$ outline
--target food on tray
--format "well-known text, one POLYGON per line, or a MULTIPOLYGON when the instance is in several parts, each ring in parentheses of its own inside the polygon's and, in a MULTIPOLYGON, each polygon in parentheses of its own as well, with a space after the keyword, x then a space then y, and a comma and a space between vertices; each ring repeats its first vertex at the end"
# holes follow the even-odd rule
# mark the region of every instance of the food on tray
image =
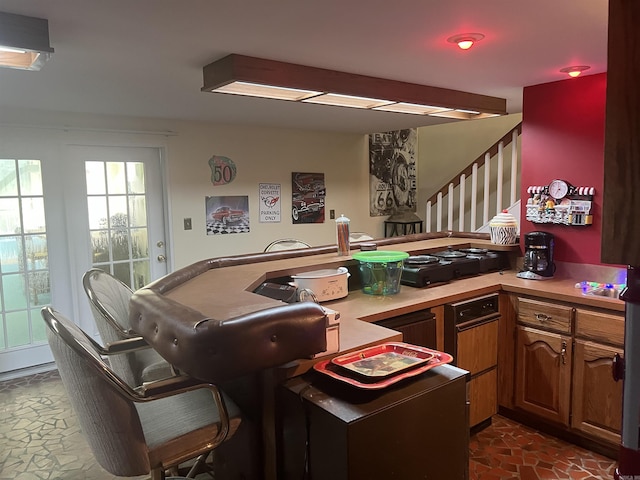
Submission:
POLYGON ((352 363, 342 365, 343 367, 365 376, 386 376, 397 372, 409 367, 425 362, 425 358, 420 358, 413 356, 407 356, 399 354, 395 352, 386 352, 359 360, 352 363))

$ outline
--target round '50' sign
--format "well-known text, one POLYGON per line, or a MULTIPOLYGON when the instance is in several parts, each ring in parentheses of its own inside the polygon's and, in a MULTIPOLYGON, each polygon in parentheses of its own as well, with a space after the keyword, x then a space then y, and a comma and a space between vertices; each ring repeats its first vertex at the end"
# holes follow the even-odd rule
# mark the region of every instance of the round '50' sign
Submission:
POLYGON ((208 162, 211 169, 211 181, 214 186, 227 184, 231 182, 235 179, 237 171, 234 162, 227 157, 215 155, 210 158, 208 162))

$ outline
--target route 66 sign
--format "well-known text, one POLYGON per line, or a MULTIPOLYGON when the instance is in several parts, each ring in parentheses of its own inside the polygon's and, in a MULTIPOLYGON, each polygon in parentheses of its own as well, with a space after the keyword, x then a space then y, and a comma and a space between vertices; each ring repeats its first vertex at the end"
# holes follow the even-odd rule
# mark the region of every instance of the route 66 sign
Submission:
POLYGON ((211 169, 211 181, 214 186, 223 185, 230 183, 235 179, 237 171, 234 162, 227 157, 215 155, 210 158, 208 162, 211 169))

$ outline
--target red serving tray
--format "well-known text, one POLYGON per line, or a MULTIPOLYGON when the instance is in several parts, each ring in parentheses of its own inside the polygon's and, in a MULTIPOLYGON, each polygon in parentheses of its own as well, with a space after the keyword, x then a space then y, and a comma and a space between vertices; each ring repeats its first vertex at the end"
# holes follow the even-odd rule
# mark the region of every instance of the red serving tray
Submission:
POLYGON ((379 380, 425 364, 435 356, 434 352, 428 349, 409 344, 398 342, 391 342, 335 357, 330 361, 334 364, 346 369, 369 382, 379 380))
POLYGON ((315 364, 313 368, 320 373, 340 381, 362 389, 382 389, 402 380, 425 372, 434 367, 452 362, 453 357, 446 353, 424 347, 398 342, 390 342, 348 354, 329 360, 325 360, 315 364), (431 356, 423 363, 413 368, 404 369, 395 374, 389 375, 376 381, 375 377, 368 377, 359 375, 339 364, 344 363, 350 358, 356 361, 362 359, 361 354, 371 357, 386 352, 391 351, 402 348, 418 354, 431 356))

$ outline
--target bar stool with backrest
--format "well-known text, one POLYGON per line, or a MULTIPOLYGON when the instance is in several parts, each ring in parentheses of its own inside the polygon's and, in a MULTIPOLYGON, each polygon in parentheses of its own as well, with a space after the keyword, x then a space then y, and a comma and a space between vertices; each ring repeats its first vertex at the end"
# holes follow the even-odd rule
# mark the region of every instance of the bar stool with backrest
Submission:
MULTIPOLYGON (((179 470, 180 465, 190 460, 201 458, 231 438, 241 422, 239 409, 214 384, 198 381, 191 377, 179 375, 133 388, 117 375, 103 358, 104 354, 112 357, 127 352, 130 341, 114 342, 106 350, 87 335, 73 322, 49 306, 41 310, 47 326, 47 337, 64 386, 83 433, 98 463, 111 474, 121 476, 151 475, 151 480, 164 480, 167 469, 179 470)), ((191 478, 199 473, 197 469, 190 469, 186 476, 191 478)))
MULTIPOLYGON (((92 313, 102 340, 106 344, 134 338, 142 339, 131 327, 129 319, 129 302, 133 292, 126 284, 103 270, 94 268, 86 272, 82 279, 83 287, 88 298, 92 313)), ((166 378, 174 374, 172 367, 155 351, 148 346, 110 359, 111 365, 115 372, 132 387, 140 385, 144 382, 166 378)))

